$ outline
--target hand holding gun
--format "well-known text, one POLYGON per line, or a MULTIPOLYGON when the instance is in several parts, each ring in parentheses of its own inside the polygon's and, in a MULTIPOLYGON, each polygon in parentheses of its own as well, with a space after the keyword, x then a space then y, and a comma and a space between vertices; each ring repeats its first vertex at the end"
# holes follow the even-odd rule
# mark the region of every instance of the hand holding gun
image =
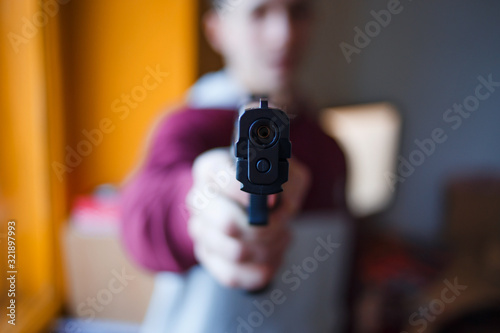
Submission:
POLYGON ((193 186, 188 197, 196 198, 196 194, 205 189, 214 187, 214 175, 227 175, 227 182, 210 199, 206 207, 196 208, 195 204, 190 205, 191 216, 188 222, 188 231, 193 241, 195 257, 221 285, 249 290, 259 290, 270 283, 280 266, 290 238, 288 223, 297 213, 309 188, 310 178, 309 172, 303 164, 292 158, 288 164, 287 159, 290 155, 289 130, 289 120, 282 111, 268 107, 264 100, 258 108, 245 110, 237 123, 237 144, 232 147, 236 149, 238 176, 238 183, 234 166, 235 153, 223 148, 209 150, 198 156, 193 166, 193 186), (281 191, 281 184, 287 181, 288 171, 290 176, 279 199, 279 203, 268 212, 265 197, 281 191), (250 206, 249 215, 244 211, 250 206), (240 189, 243 182, 244 192, 240 189), (257 228, 253 225, 263 225, 257 228))

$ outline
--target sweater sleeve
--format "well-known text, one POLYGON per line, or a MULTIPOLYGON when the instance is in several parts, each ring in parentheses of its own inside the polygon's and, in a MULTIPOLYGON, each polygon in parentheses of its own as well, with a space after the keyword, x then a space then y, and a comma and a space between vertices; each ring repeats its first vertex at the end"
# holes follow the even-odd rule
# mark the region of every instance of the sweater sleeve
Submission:
MULTIPOLYGON (((139 171, 122 189, 122 239, 126 249, 135 261, 145 268, 155 271, 165 271, 184 272, 196 263, 193 248, 193 244, 187 230, 187 223, 189 215, 185 202, 185 198, 193 183, 191 172, 192 165, 196 157, 201 153, 217 145, 216 141, 225 142, 225 135, 217 140, 207 140, 202 130, 207 127, 206 117, 192 112, 184 111, 176 113, 161 122, 153 137, 145 163, 139 171)), ((206 116, 211 117, 208 110, 206 116)))

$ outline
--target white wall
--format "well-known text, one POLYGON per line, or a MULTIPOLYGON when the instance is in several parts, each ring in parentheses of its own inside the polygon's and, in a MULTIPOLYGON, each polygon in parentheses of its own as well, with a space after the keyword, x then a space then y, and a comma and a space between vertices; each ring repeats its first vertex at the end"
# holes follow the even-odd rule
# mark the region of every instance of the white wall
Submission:
POLYGON ((384 218, 391 225, 414 237, 426 239, 432 239, 439 235, 443 219, 443 196, 444 184, 450 176, 457 173, 490 170, 500 172, 500 87, 485 100, 480 102, 479 108, 464 119, 459 128, 452 129, 453 122, 446 122, 443 118, 444 113, 456 103, 462 103, 466 97, 474 94, 479 74, 486 78, 491 74, 494 81, 500 82, 500 0, 469 1, 465 0, 401 0, 402 11, 392 17, 391 22, 358 54, 353 54, 352 62, 348 64, 339 46, 343 41, 353 45, 355 25, 364 30, 365 24, 374 19, 369 12, 387 8, 388 0, 365 1, 361 0, 319 0, 321 8, 319 14, 322 19, 305 80, 321 106, 330 106, 386 100, 394 103, 402 113, 404 124, 400 153, 406 159, 418 148, 413 141, 429 138, 433 130, 440 127, 448 139, 444 142, 436 145, 435 150, 403 183, 399 183, 396 199, 384 218))

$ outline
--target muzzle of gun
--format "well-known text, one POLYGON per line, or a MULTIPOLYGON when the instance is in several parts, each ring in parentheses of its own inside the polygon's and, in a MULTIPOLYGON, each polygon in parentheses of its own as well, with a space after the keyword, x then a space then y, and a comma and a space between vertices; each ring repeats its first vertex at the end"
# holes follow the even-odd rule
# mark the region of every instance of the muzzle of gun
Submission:
POLYGON ((267 200, 268 195, 283 192, 282 186, 288 179, 288 159, 291 155, 291 143, 289 139, 290 121, 286 113, 279 109, 269 107, 267 98, 261 98, 259 107, 242 107, 236 125, 236 136, 234 149, 236 158, 236 178, 242 185, 240 190, 250 193, 250 204, 248 208, 249 224, 256 226, 267 226, 269 212, 267 200))

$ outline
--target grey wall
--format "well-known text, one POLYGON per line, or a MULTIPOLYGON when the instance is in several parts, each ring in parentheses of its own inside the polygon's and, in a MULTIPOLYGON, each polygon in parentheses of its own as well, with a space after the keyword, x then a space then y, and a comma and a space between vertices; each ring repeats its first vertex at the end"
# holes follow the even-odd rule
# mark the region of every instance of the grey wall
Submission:
POLYGON ((355 25, 364 30, 365 24, 374 19, 369 12, 387 8, 388 0, 365 1, 361 0, 321 0, 319 13, 321 20, 305 79, 321 106, 329 106, 386 100, 394 103, 400 110, 404 121, 400 154, 406 158, 417 148, 413 140, 429 138, 434 129, 441 128, 447 136, 447 140, 437 145, 435 150, 403 183, 399 183, 394 203, 384 218, 390 225, 416 238, 432 239, 439 235, 442 225, 443 203, 443 185, 451 175, 463 172, 478 172, 482 170, 500 171, 500 87, 487 99, 480 102, 479 108, 455 130, 443 118, 445 111, 474 93, 480 74, 486 78, 491 74, 494 81, 500 82, 500 0, 442 0, 438 1, 422 0, 401 0, 402 12, 393 16, 389 25, 381 30, 361 52, 352 56, 352 62, 348 64, 339 46, 343 41, 353 45, 355 25))

